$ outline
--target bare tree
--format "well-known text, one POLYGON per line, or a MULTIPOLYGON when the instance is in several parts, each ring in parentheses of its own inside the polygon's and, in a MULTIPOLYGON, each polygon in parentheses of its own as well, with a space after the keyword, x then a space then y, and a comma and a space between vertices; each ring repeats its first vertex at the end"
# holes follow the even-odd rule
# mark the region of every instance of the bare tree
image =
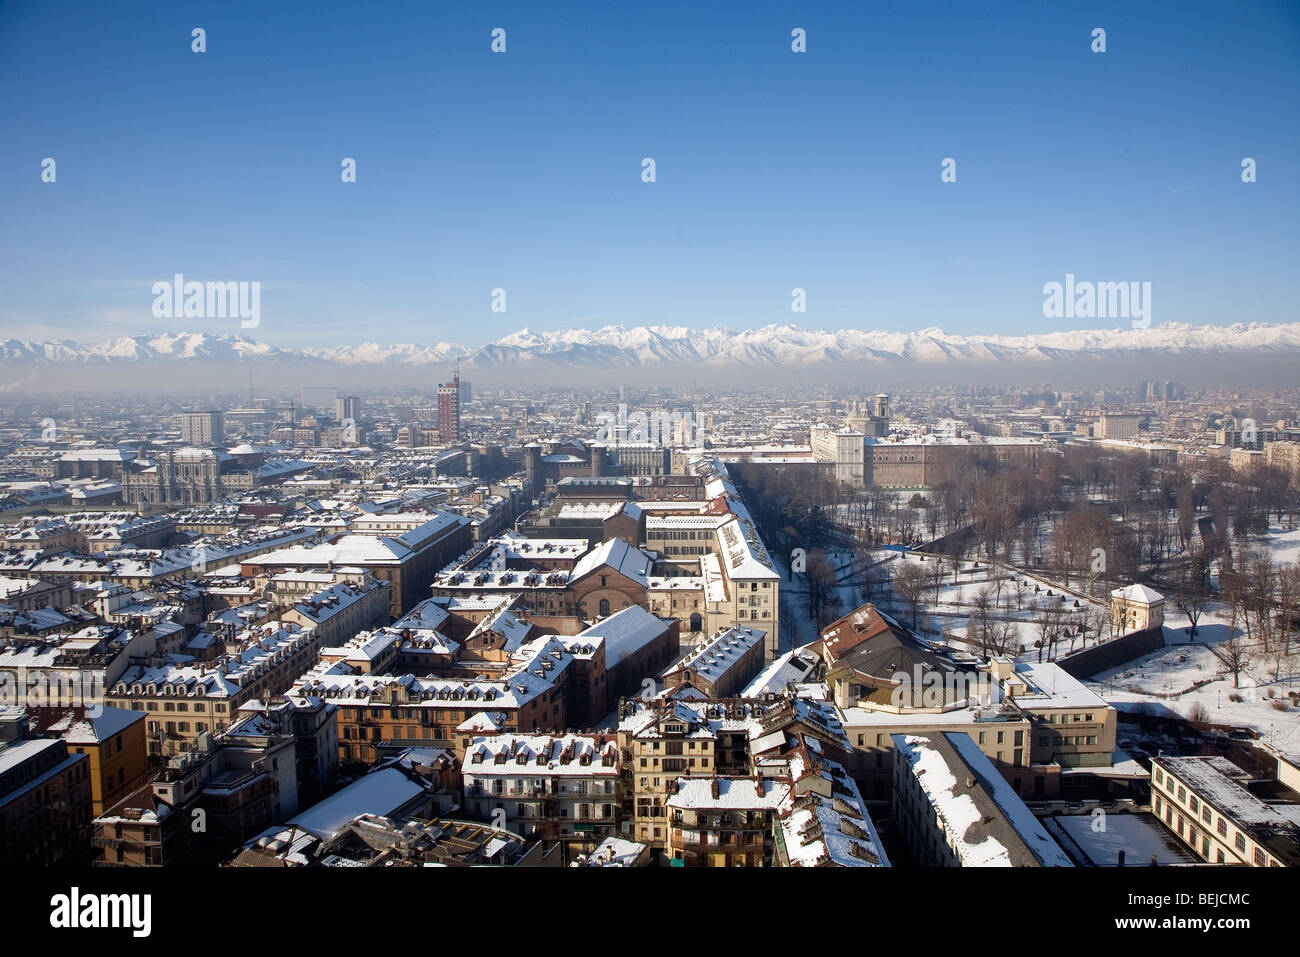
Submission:
POLYGON ((1189 634, 1194 640, 1199 619, 1206 609, 1211 597, 1209 574, 1209 554, 1203 550, 1192 555, 1185 578, 1176 589, 1173 596, 1174 605, 1189 618, 1191 625, 1189 634))
POLYGON ((1046 650, 1049 661, 1053 660, 1055 643, 1061 638, 1062 627, 1061 612, 1059 607, 1053 606, 1044 611, 1035 624, 1038 632, 1039 662, 1043 660, 1043 651, 1046 650))
POLYGON ((1277 598, 1278 612, 1277 617, 1278 637, 1277 644, 1283 648, 1286 654, 1290 654, 1291 636, 1300 620, 1300 562, 1280 565, 1277 573, 1278 585, 1277 598))
POLYGON ((808 598, 809 616, 821 626, 825 621, 829 612, 838 609, 837 573, 833 564, 822 549, 814 549, 807 558, 806 577, 808 585, 808 598))
POLYGON ((913 630, 917 627, 917 611, 927 586, 926 575, 921 564, 901 559, 902 564, 894 577, 894 589, 909 606, 913 630))
POLYGON ((1252 661, 1252 656, 1240 636, 1235 634, 1220 646, 1230 673, 1233 677, 1234 683, 1234 688, 1240 688, 1240 675, 1248 668, 1252 661))
POLYGON ((877 595, 886 590, 891 582, 891 578, 888 566, 882 563, 868 566, 864 571, 861 577, 862 587, 866 601, 873 601, 877 595))
POLYGON ((1028 590, 1028 585, 1027 580, 1017 575, 1013 580, 1013 590, 1016 597, 1016 609, 1020 611, 1023 607, 1023 599, 1028 590))
POLYGON ((971 604, 972 610, 968 616, 967 638, 983 655, 988 656, 992 650, 994 643, 994 620, 995 600, 992 588, 987 586, 978 591, 973 598, 971 604))
POLYGON ((1082 609, 1077 625, 1082 646, 1086 648, 1086 641, 1090 634, 1098 643, 1110 627, 1111 611, 1110 606, 1101 606, 1089 604, 1082 609))
POLYGON ((946 573, 943 561, 938 555, 933 555, 926 560, 925 565, 927 576, 934 591, 933 605, 937 607, 940 599, 940 593, 946 573))

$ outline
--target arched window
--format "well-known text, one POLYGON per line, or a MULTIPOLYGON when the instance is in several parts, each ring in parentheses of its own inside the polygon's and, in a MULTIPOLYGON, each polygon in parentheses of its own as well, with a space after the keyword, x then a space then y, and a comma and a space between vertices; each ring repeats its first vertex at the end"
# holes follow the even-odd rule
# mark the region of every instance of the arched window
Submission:
POLYGON ((608 599, 600 599, 599 604, 599 617, 606 617, 610 615, 610 603, 608 599))

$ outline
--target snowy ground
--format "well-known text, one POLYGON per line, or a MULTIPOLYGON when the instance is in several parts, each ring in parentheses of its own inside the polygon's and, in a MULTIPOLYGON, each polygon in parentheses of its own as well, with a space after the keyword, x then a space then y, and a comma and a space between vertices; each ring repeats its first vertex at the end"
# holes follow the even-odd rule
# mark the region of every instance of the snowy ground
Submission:
POLYGON ((1300 560, 1300 528, 1289 530, 1280 525, 1271 525, 1266 542, 1251 547, 1256 548, 1263 548, 1269 551, 1275 566, 1285 563, 1293 564, 1300 560))
MULTIPOLYGON (((1251 727, 1262 734, 1264 741, 1283 751, 1300 754, 1300 709, 1290 706, 1286 693, 1300 690, 1300 653, 1283 662, 1279 676, 1276 662, 1256 647, 1237 688, 1224 660, 1211 649, 1230 638, 1228 614, 1216 605, 1201 617, 1195 643, 1187 635, 1188 619, 1171 607, 1166 607, 1165 630, 1166 647, 1085 682, 1107 700, 1126 711, 1143 702, 1187 717, 1197 703, 1204 707, 1211 723, 1251 727), (1288 702, 1285 711, 1273 706, 1278 700, 1288 702), (1231 701, 1229 695, 1241 695, 1242 701, 1231 701)), ((932 641, 947 641, 955 648, 965 650, 964 640, 976 594, 988 585, 1002 583, 1003 608, 996 615, 1009 617, 1017 624, 1017 641, 1026 660, 1037 660, 1038 619, 1047 607, 1064 608, 1067 622, 1078 621, 1088 602, 1074 593, 1086 590, 1086 582, 1072 582, 1063 602, 1060 583, 1027 573, 1014 576, 1027 583, 1017 599, 1011 572, 984 562, 961 562, 955 583, 951 562, 943 562, 947 571, 936 602, 934 589, 927 588, 918 613, 918 632, 932 641)), ((806 581, 783 570, 782 614, 795 644, 805 644, 818 638, 817 624, 808 617, 806 581)), ((842 570, 839 615, 848 613, 863 602, 860 571, 849 571, 850 552, 831 549, 827 556, 842 570)), ((1300 531, 1273 526, 1266 544, 1276 564, 1300 561, 1300 531)), ((882 550, 861 553, 862 558, 877 561, 890 560, 895 574, 902 562, 921 563, 921 556, 882 550)), ((876 604, 908 625, 911 615, 905 601, 883 598, 876 604)), ((1059 657, 1071 650, 1069 641, 1059 641, 1055 651, 1059 657)), ((1108 588, 1098 587, 1098 605, 1108 600, 1108 588)), ((926 556, 927 568, 937 558, 926 556)), ((792 645, 784 640, 782 652, 792 645)))
MULTIPOLYGON (((1062 592, 1059 585, 1039 576, 1023 574, 1016 576, 999 567, 982 562, 961 562, 954 583, 953 564, 944 560, 945 575, 935 601, 935 590, 928 586, 918 609, 916 632, 935 642, 949 641, 956 649, 966 650, 965 636, 976 595, 987 586, 1001 584, 1002 607, 993 617, 1015 621, 1018 636, 1013 643, 1024 647, 1027 654, 1038 656, 1033 646, 1038 634, 1036 623, 1048 607, 1065 609, 1067 624, 1081 619, 1087 600, 1062 592), (1018 598, 1012 581, 1017 578, 1026 583, 1018 598)), ((882 549, 861 552, 858 564, 850 568, 852 554, 845 550, 827 549, 827 556, 841 572, 838 594, 840 600, 835 618, 851 611, 866 601, 860 571, 866 561, 885 562, 894 575, 904 562, 932 569, 938 558, 882 549)), ((783 575, 782 617, 789 621, 799 645, 816 639, 819 631, 807 612, 807 582, 797 573, 792 582, 786 569, 777 564, 783 575)), ((877 595, 876 604, 905 624, 911 625, 910 608, 901 598, 877 595)), ((1063 654, 1070 649, 1068 640, 1058 643, 1057 654, 1063 654)))
MULTIPOLYGON (((966 638, 977 594, 992 585, 996 592, 999 585, 1002 605, 991 614, 995 620, 1012 620, 1017 630, 1010 647, 1023 649, 1023 654, 1038 658, 1034 643, 1039 637, 1037 623, 1048 609, 1062 609, 1065 613, 1064 623, 1076 630, 1088 605, 1087 599, 1075 594, 1081 586, 1072 582, 1073 592, 1063 592, 1059 583, 1028 573, 1014 574, 999 566, 991 566, 986 562, 960 562, 954 579, 953 562, 942 560, 945 574, 936 602, 934 588, 927 588, 921 600, 917 618, 917 632, 928 639, 947 643, 960 650, 967 650, 966 638), (1023 584, 1018 595, 1014 583, 1018 580, 1023 584)), ((910 553, 898 559, 892 568, 896 575, 902 563, 917 564, 929 570, 939 558, 910 553)), ((910 625, 910 608, 897 595, 894 601, 884 603, 901 620, 910 625)), ((1055 654, 1064 654, 1071 648, 1067 639, 1058 643, 1055 654)), ((1083 646, 1077 641, 1074 650, 1083 646)), ((1089 635, 1090 644, 1096 635, 1089 635)))
POLYGON ((1211 649, 1229 638, 1229 625, 1214 618, 1202 618, 1195 643, 1189 643, 1185 628, 1165 626, 1165 647, 1110 671, 1100 673, 1084 683, 1124 711, 1143 701, 1187 717, 1196 704, 1203 706, 1211 723, 1249 727, 1263 734, 1263 741, 1286 753, 1300 752, 1300 710, 1289 704, 1288 691, 1300 691, 1300 656, 1293 656, 1284 667, 1281 678, 1275 678, 1273 658, 1261 656, 1248 665, 1237 688, 1226 664, 1211 649), (1286 702, 1286 710, 1277 710, 1274 701, 1286 702), (1242 701, 1230 700, 1236 694, 1242 701))

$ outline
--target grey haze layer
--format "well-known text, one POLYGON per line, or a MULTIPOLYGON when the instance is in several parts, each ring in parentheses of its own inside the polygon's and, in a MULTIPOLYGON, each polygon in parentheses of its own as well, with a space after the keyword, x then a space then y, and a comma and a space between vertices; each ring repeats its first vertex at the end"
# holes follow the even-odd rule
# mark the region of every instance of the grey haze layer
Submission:
POLYGON ((772 385, 815 382, 924 383, 928 382, 1096 384, 1162 376, 1193 384, 1294 384, 1300 380, 1300 323, 1202 326, 1168 323, 1157 327, 1058 331, 1022 337, 950 335, 935 327, 908 334, 859 330, 809 330, 782 324, 747 330, 607 326, 599 329, 544 332, 524 330, 483 346, 366 343, 331 347, 283 348, 236 333, 186 332, 125 337, 98 344, 10 339, 0 342, 0 390, 21 394, 60 391, 136 390, 246 385, 250 368, 268 388, 277 380, 285 389, 322 381, 353 388, 434 383, 453 363, 482 383, 553 384, 574 377, 592 386, 623 382, 678 384, 772 385))

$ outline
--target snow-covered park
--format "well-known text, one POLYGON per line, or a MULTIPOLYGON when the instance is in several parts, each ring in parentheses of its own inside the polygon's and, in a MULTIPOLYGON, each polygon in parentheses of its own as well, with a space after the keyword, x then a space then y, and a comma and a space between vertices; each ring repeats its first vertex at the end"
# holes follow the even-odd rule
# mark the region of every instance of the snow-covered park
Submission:
MULTIPOLYGON (((1300 709, 1291 704, 1290 693, 1300 691, 1300 641, 1294 641, 1296 652, 1267 654, 1257 645, 1244 644, 1244 663, 1235 679, 1224 646, 1233 636, 1230 611, 1221 603, 1213 603, 1201 617, 1194 641, 1189 635, 1189 619, 1167 601, 1164 610, 1164 647, 1090 679, 1085 683, 1122 710, 1133 710, 1143 703, 1187 717, 1203 710, 1203 719, 1215 724, 1251 727, 1270 745, 1287 752, 1300 753, 1300 709)), ((1093 600, 1086 598, 1087 582, 1071 581, 1067 590, 1060 583, 996 563, 965 561, 956 564, 934 556, 881 549, 853 554, 830 548, 826 555, 839 571, 837 614, 846 614, 866 601, 862 571, 870 563, 883 563, 894 579, 906 563, 930 570, 939 561, 945 571, 939 584, 928 584, 918 602, 915 631, 925 639, 963 651, 979 651, 970 629, 981 592, 993 591, 990 618, 1007 626, 1007 651, 1029 661, 1065 654, 1110 638, 1108 585, 1097 584, 1093 600), (1041 621, 1059 611, 1061 637, 1050 651, 1035 647, 1042 635, 1041 621), (1084 639, 1078 637, 1079 625, 1089 626, 1084 639)), ((808 584, 804 576, 783 569, 783 649, 817 640, 819 629, 808 613, 808 584)), ((1300 530, 1273 526, 1266 540, 1252 545, 1252 550, 1268 550, 1275 566, 1300 561, 1300 530)), ((911 608, 895 588, 875 594, 874 601, 904 624, 911 625, 911 608)), ((1245 641, 1239 624, 1235 633, 1240 643, 1245 641)))

